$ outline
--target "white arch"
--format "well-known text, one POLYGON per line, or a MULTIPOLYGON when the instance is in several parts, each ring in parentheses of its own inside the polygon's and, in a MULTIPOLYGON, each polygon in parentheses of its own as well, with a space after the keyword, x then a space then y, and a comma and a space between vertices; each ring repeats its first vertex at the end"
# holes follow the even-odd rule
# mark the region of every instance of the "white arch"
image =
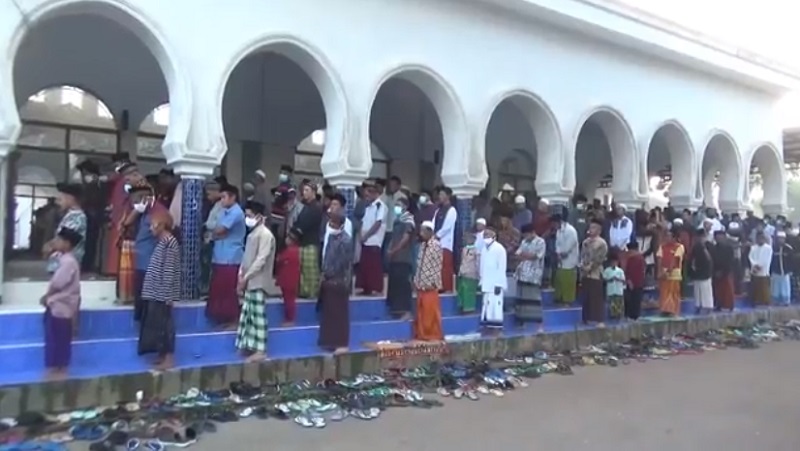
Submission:
MULTIPOLYGON (((508 101, 515 105, 524 116, 530 126, 536 146, 536 182, 537 190, 541 193, 557 192, 564 189, 562 173, 563 150, 560 129, 557 119, 545 101, 529 90, 519 88, 502 92, 494 98, 486 115, 480 131, 479 142, 485 143, 490 122, 494 114, 503 102, 508 101)), ((486 171, 485 151, 483 157, 483 166, 486 171)))
POLYGON ((577 152, 578 138, 586 122, 593 121, 600 127, 608 142, 611 154, 613 179, 612 188, 615 197, 627 199, 632 196, 641 197, 638 183, 640 166, 638 162, 634 135, 629 124, 622 114, 613 107, 603 105, 592 109, 582 117, 573 135, 573 144, 571 151, 573 163, 573 170, 570 176, 572 183, 567 185, 574 186, 577 175, 577 152))
POLYGON ((742 184, 742 165, 740 160, 739 151, 735 141, 729 133, 723 130, 715 129, 710 134, 704 148, 700 174, 702 184, 701 199, 705 199, 707 207, 711 204, 710 199, 711 193, 709 189, 717 172, 719 172, 719 205, 722 210, 736 209, 741 203, 743 189, 742 184))
MULTIPOLYGON (((672 178, 672 183, 670 189, 670 198, 688 200, 694 198, 696 178, 694 174, 695 160, 695 150, 688 132, 680 122, 674 119, 664 121, 658 125, 654 133, 650 137, 645 148, 644 174, 649 176, 648 171, 653 142, 658 135, 663 138, 668 149, 672 178)), ((645 176, 640 179, 643 184, 641 192, 649 192, 649 182, 645 176)))
MULTIPOLYGON (((398 78, 407 81, 418 87, 432 103, 440 122, 442 130, 444 152, 441 177, 445 185, 458 188, 473 184, 480 185, 479 190, 486 181, 487 175, 485 165, 482 158, 477 161, 469 145, 469 134, 462 106, 454 90, 445 79, 429 67, 419 64, 401 64, 385 72, 373 89, 366 124, 369 126, 374 105, 380 90, 389 79, 398 78)), ((360 143, 361 148, 368 148, 368 143, 360 143)), ((366 133, 364 139, 370 139, 366 133)))
POLYGON ((7 65, 4 76, 11 82, 7 88, 13 94, 0 97, 3 104, 0 109, 8 111, 8 115, 16 130, 12 130, 12 142, 17 140, 21 126, 18 112, 14 104, 13 85, 13 68, 18 50, 32 24, 66 15, 98 15, 112 20, 135 34, 145 45, 157 60, 166 81, 171 105, 170 125, 163 147, 168 160, 177 159, 185 150, 189 132, 191 128, 192 108, 191 81, 187 73, 182 67, 176 53, 155 22, 129 1, 123 0, 39 0, 34 7, 27 9, 21 17, 6 51, 7 59, 11 64, 7 65))
MULTIPOLYGON (((783 159, 783 157, 777 147, 773 144, 769 142, 761 142, 755 146, 749 155, 749 163, 743 167, 749 168, 753 165, 757 166, 761 175, 763 192, 763 198, 762 205, 771 207, 765 209, 765 213, 776 213, 770 210, 783 210, 786 206, 786 186, 787 182, 783 159)), ((749 198, 750 193, 749 176, 746 181, 745 195, 749 198)))
POLYGON ((346 170, 348 154, 344 145, 348 112, 347 100, 339 76, 330 63, 318 49, 309 43, 293 35, 270 33, 253 39, 237 52, 225 68, 217 93, 218 125, 221 134, 224 138, 224 130, 221 113, 226 87, 233 72, 240 63, 250 56, 260 53, 276 53, 289 59, 296 64, 309 76, 319 92, 325 109, 326 127, 326 138, 321 165, 324 176, 329 178, 346 170))
POLYGON ((25 119, 74 125, 79 125, 115 129, 119 128, 116 119, 105 101, 92 91, 72 84, 53 86, 39 90, 19 105, 18 110, 21 120, 25 119), (34 95, 62 93, 69 90, 78 91, 82 95, 93 100, 97 106, 105 111, 106 116, 100 115, 97 110, 93 112, 94 117, 85 108, 81 113, 84 116, 75 122, 73 112, 69 112, 70 118, 60 117, 66 115, 64 109, 75 108, 68 104, 59 103, 55 108, 48 102, 37 102, 30 100, 34 95))

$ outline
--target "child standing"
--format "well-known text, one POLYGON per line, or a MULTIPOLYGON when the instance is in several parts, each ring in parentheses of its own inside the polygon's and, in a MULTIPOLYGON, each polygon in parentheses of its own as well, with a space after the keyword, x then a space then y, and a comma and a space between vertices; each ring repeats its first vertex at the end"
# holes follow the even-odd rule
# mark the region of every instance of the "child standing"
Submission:
POLYGON ((632 320, 637 320, 641 315, 641 307, 644 289, 646 269, 646 263, 645 258, 638 248, 638 243, 631 241, 628 245, 628 253, 625 262, 624 272, 626 277, 626 282, 627 288, 624 295, 624 313, 626 318, 632 320))
POLYGON ((49 379, 62 379, 66 377, 68 368, 71 358, 71 343, 73 336, 73 321, 79 309, 80 299, 80 264, 74 255, 72 251, 82 240, 81 234, 77 231, 63 226, 51 243, 54 252, 58 253, 58 262, 52 275, 46 293, 41 297, 40 302, 45 308, 45 366, 47 370, 49 379))
POLYGON ((615 253, 611 253, 609 260, 609 266, 603 272, 603 278, 606 283, 606 293, 609 304, 609 316, 611 320, 616 320, 621 318, 623 313, 623 300, 626 281, 624 270, 619 265, 619 258, 615 253))
POLYGON ((300 249, 298 244, 302 233, 300 230, 295 228, 290 231, 286 238, 286 246, 279 254, 276 261, 277 269, 277 275, 276 280, 277 284, 281 289, 284 306, 284 318, 283 327, 289 327, 295 324, 296 312, 296 303, 300 280, 300 249))
POLYGON ((475 244, 475 235, 471 233, 466 233, 464 237, 466 244, 462 250, 457 285, 457 292, 458 304, 462 314, 470 314, 476 312, 476 304, 479 275, 479 255, 478 250, 475 244))

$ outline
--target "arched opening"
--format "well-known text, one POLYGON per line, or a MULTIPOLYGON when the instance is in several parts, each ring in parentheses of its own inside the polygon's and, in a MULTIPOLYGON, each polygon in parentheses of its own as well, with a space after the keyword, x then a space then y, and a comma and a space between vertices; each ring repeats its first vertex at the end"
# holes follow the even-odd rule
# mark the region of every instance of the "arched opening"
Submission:
POLYGON ((166 165, 166 162, 163 150, 163 146, 169 126, 170 105, 165 103, 152 110, 142 121, 139 126, 136 136, 136 149, 135 156, 137 164, 145 174, 151 174, 156 173, 166 165))
POLYGON ((462 162, 450 161, 447 150, 456 147, 460 135, 463 131, 458 108, 444 81, 430 70, 419 68, 408 68, 395 71, 383 79, 372 103, 370 115, 370 140, 378 146, 392 162, 390 175, 399 177, 413 191, 432 188, 437 184, 452 182, 442 176, 447 166, 458 166, 462 162))
POLYGON ((486 133, 486 160, 489 172, 496 176, 490 177, 487 187, 491 193, 495 193, 506 183, 515 186, 516 191, 526 193, 529 198, 535 197, 537 183, 543 184, 549 189, 558 188, 562 185, 561 172, 559 168, 561 148, 558 127, 554 117, 545 104, 532 94, 523 92, 516 92, 507 95, 497 104, 489 120, 486 133))
POLYGON ((775 214, 782 213, 786 206, 787 188, 786 174, 783 162, 779 152, 776 147, 771 144, 762 144, 757 147, 753 153, 751 158, 749 182, 747 192, 749 199, 755 210, 767 214, 775 214))
MULTIPOLYGON (((15 190, 8 196, 5 249, 13 261, 5 266, 6 276, 34 279, 46 278, 45 264, 40 261, 40 242, 51 239, 58 218, 42 214, 40 206, 55 194, 53 182, 80 181, 78 167, 84 160, 92 160, 103 174, 110 172, 114 155, 125 151, 135 156, 137 145, 134 138, 138 124, 158 105, 168 102, 172 91, 186 108, 190 108, 186 86, 180 82, 179 72, 162 43, 136 13, 103 1, 71 3, 62 7, 49 6, 30 12, 30 21, 16 32, 10 50, 13 60, 13 88, 22 128, 16 149, 9 158, 9 183, 15 190), (30 166, 45 168, 52 177, 39 177, 43 172, 30 166), (30 216, 30 226, 25 230, 17 224, 26 222, 30 216), (24 237, 29 228, 29 238, 24 237)), ((101 220, 91 222, 87 232, 84 271, 85 275, 105 274, 108 262, 107 252, 114 240, 101 220)), ((83 210, 94 217, 104 218, 105 202, 94 200, 104 198, 106 185, 94 183, 84 186, 83 210)), ((185 140, 185 134, 170 131, 174 141, 185 140)), ((188 123, 181 127, 187 133, 188 123)))
POLYGON ((638 171, 634 141, 631 129, 622 116, 611 108, 600 108, 591 113, 582 124, 578 133, 575 150, 575 193, 584 195, 589 199, 599 198, 608 203, 612 196, 630 200, 638 195, 638 183, 634 183, 638 178, 638 171))
POLYGON ((692 143, 685 129, 678 123, 674 121, 668 121, 661 125, 656 131, 650 141, 647 152, 647 174, 646 185, 639 190, 648 193, 651 206, 664 206, 670 198, 674 203, 689 206, 694 198, 694 181, 692 168, 693 152, 692 143))
POLYGON ((297 42, 280 41, 255 45, 248 49, 232 68, 224 89, 223 102, 223 123, 228 149, 223 165, 223 170, 229 181, 238 184, 251 180, 256 170, 265 171, 269 186, 277 186, 280 167, 284 165, 293 166, 298 179, 307 177, 322 179, 321 159, 324 153, 339 147, 337 143, 341 138, 342 103, 339 97, 331 74, 309 48, 297 42), (307 138, 312 138, 315 150, 298 151, 298 145, 307 138))
MULTIPOLYGON (((305 138, 296 146, 295 160, 295 174, 300 177, 307 177, 313 179, 322 179, 323 175, 320 168, 321 159, 323 155, 326 138, 326 134, 324 128, 313 132, 305 138)), ((391 161, 381 149, 373 143, 371 143, 372 166, 370 176, 371 178, 389 178, 391 161)))
POLYGON ((727 133, 719 131, 714 133, 705 148, 701 169, 702 183, 702 193, 701 197, 705 206, 723 209, 737 209, 741 204, 739 195, 740 175, 740 167, 738 153, 735 142, 727 133))

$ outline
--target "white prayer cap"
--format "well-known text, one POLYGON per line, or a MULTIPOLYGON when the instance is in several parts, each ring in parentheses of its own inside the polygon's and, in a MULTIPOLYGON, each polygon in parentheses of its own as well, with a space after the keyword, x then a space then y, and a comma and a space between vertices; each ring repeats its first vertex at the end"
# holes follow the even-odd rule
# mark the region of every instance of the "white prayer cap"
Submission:
POLYGON ((789 230, 789 234, 792 236, 796 236, 800 235, 800 229, 796 228, 792 228, 789 230))
POLYGON ((502 186, 501 191, 508 191, 512 192, 516 190, 510 185, 511 184, 506 183, 502 186))
POLYGON ((487 221, 483 218, 478 218, 476 221, 477 224, 484 225, 484 226, 487 225, 487 221))
POLYGON ((515 198, 515 203, 518 204, 523 204, 526 202, 526 198, 525 197, 521 195, 517 195, 515 198))
POLYGON ((243 189, 248 190, 254 190, 255 188, 255 186, 251 183, 249 182, 245 182, 243 185, 243 189))
POLYGON ((626 205, 622 203, 618 203, 620 204, 616 204, 616 206, 618 209, 622 209, 623 211, 627 211, 628 209, 627 205, 626 205))
POLYGON ((543 198, 542 198, 538 201, 541 203, 545 205, 550 205, 550 203, 547 199, 543 198))
POLYGON ((422 228, 427 228, 431 230, 434 230, 435 226, 433 222, 431 221, 423 221, 421 225, 422 228))
POLYGON ((256 175, 262 178, 262 179, 266 179, 266 175, 264 171, 260 169, 259 169, 255 171, 255 175, 256 175))
POLYGON ((740 228, 740 226, 738 222, 731 222, 728 226, 728 230, 733 231, 739 230, 740 228))
POLYGON ((786 237, 786 233, 785 232, 781 230, 781 231, 776 232, 776 236, 781 238, 785 238, 786 237))
POLYGON ((672 222, 672 224, 676 226, 680 226, 684 224, 683 220, 680 218, 675 218, 672 222))

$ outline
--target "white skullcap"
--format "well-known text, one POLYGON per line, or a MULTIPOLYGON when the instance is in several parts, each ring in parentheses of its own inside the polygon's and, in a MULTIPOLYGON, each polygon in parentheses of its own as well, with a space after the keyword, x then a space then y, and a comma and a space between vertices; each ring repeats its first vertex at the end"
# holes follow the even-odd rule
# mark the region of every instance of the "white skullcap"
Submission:
POLYGON ((523 204, 526 202, 526 198, 525 197, 521 195, 517 195, 515 198, 515 203, 519 204, 523 204))
POLYGON ((627 205, 623 204, 624 203, 620 203, 616 205, 616 207, 623 210, 623 211, 627 211, 628 209, 627 205))
POLYGON ((784 238, 786 237, 786 233, 785 232, 781 230, 781 231, 776 232, 776 236, 779 237, 784 238))
POLYGON ((510 185, 511 184, 506 183, 502 186, 501 191, 510 191, 512 192, 516 190, 510 185))
POLYGON ((255 175, 256 175, 264 179, 266 179, 266 175, 264 171, 260 169, 259 169, 255 171, 255 175))
POLYGON ((255 186, 252 184, 254 183, 246 182, 243 185, 243 189, 255 190, 255 186))
POLYGON ((484 225, 484 227, 487 223, 487 221, 483 218, 478 218, 476 221, 477 224, 484 225))
POLYGON ((550 204, 550 203, 547 199, 543 198, 541 198, 539 202, 549 206, 550 204))
POLYGON ((683 220, 681 218, 677 218, 672 221, 673 226, 674 225, 679 226, 684 224, 683 220))
POLYGON ((800 229, 796 228, 792 228, 791 230, 790 228, 789 234, 792 236, 796 236, 800 235, 800 229))
POLYGON ((728 226, 728 230, 732 230, 731 231, 740 229, 740 226, 738 222, 731 222, 728 226))
POLYGON ((431 230, 434 230, 435 228, 435 224, 431 221, 423 221, 421 225, 422 228, 427 228, 431 230))

